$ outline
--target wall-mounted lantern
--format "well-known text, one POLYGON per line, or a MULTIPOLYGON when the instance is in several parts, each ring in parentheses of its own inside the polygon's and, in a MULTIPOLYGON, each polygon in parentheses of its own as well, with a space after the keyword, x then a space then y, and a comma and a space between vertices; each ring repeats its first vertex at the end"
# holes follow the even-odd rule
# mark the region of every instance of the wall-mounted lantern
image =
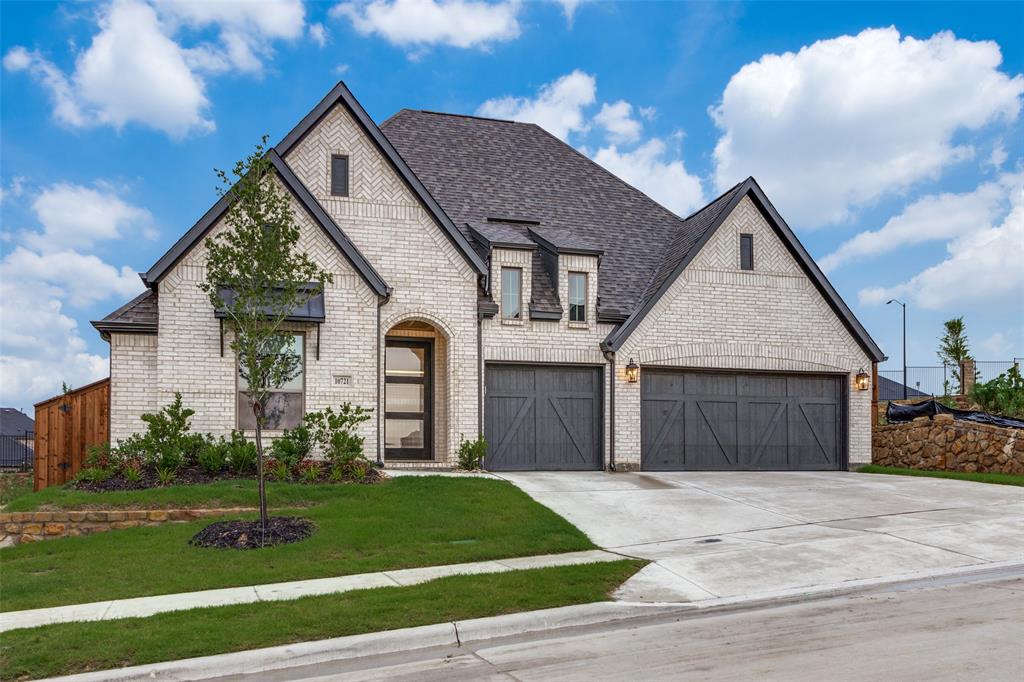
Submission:
POLYGON ((856 389, 861 391, 868 390, 870 386, 870 375, 862 368, 855 378, 855 385, 856 389))
POLYGON ((639 370, 640 368, 633 358, 631 358, 625 368, 625 375, 627 382, 632 383, 638 382, 639 376, 639 370))

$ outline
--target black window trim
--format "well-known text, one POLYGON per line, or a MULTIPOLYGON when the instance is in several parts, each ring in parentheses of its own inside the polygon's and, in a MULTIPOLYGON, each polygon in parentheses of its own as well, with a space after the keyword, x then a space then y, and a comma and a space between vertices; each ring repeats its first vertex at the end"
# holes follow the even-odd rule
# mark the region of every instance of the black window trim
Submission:
POLYGON ((754 271, 754 235, 751 233, 740 233, 740 270, 750 271, 754 271), (745 267, 744 259, 744 255, 749 255, 749 262, 745 267), (744 243, 748 244, 747 253, 745 254, 744 243))
POLYGON ((348 155, 344 154, 332 154, 331 159, 329 185, 329 192, 331 196, 348 197, 350 193, 350 160, 348 155), (339 193, 335 191, 335 175, 336 161, 343 161, 345 170, 344 179, 344 193, 339 193))
POLYGON ((570 271, 568 274, 568 282, 569 290, 567 293, 569 313, 569 322, 576 323, 587 323, 587 312, 589 293, 589 277, 587 272, 581 271, 570 271), (575 275, 583 278, 583 301, 582 305, 574 306, 583 310, 583 315, 581 319, 573 320, 573 311, 574 305, 572 301, 572 280, 575 275))

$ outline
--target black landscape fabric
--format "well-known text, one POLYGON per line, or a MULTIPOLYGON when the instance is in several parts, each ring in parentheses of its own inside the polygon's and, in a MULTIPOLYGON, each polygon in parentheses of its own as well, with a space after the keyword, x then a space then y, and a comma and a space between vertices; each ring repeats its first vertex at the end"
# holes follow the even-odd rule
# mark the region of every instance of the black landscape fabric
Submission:
POLYGON ((887 420, 892 423, 906 422, 922 416, 931 417, 938 414, 949 414, 957 419, 1003 427, 1024 429, 1024 420, 976 411, 962 410, 946 406, 933 399, 911 404, 898 404, 893 402, 889 402, 886 414, 887 420))

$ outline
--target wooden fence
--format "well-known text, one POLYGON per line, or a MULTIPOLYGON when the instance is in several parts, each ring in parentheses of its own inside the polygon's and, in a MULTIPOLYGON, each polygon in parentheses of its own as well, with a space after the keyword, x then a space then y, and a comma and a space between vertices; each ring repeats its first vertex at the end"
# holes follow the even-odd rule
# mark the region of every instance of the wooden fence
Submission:
POLYGON ((54 485, 61 485, 75 476, 82 469, 87 449, 91 446, 109 442, 110 379, 106 378, 42 402, 35 405, 35 491, 54 485))

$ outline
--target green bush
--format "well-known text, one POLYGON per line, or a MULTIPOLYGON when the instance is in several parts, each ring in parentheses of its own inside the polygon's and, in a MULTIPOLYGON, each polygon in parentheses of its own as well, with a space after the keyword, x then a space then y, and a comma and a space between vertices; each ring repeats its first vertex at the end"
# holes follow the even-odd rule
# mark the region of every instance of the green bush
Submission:
POLYGON ((254 472, 257 467, 257 451, 255 443, 247 440, 242 432, 233 430, 230 439, 226 441, 228 467, 237 475, 245 475, 254 472))
POLYGON ((158 412, 143 414, 141 418, 147 425, 147 431, 142 437, 142 447, 148 460, 158 468, 176 470, 186 463, 189 456, 194 457, 198 442, 193 434, 189 434, 190 424, 190 417, 194 414, 194 410, 183 407, 181 393, 176 393, 172 403, 162 408, 158 412))
POLYGON ((476 470, 480 469, 487 451, 487 442, 481 434, 476 440, 470 441, 463 439, 460 444, 458 452, 458 468, 465 470, 476 470))
POLYGON ((313 460, 305 460, 300 462, 297 468, 297 474, 300 482, 310 484, 318 482, 322 467, 320 462, 313 460))
POLYGON ((116 458, 109 442, 96 445, 92 445, 87 448, 84 462, 85 468, 100 469, 112 472, 117 468, 116 458))
POLYGON ((101 483, 111 478, 112 472, 108 469, 96 467, 88 467, 82 469, 74 479, 77 481, 92 483, 101 483))
POLYGON ((274 480, 281 481, 289 481, 292 477, 292 473, 291 469, 286 462, 272 458, 267 460, 265 469, 268 477, 274 480))
POLYGON ((987 382, 980 382, 974 385, 971 397, 984 411, 1000 415, 1024 418, 1024 378, 1015 364, 1006 372, 987 382))
POLYGON ((363 457, 364 438, 356 434, 359 425, 371 419, 371 410, 345 402, 336 413, 330 406, 321 411, 307 413, 304 418, 304 424, 308 427, 313 443, 322 447, 324 456, 333 463, 342 463, 363 457))
POLYGON ((223 437, 217 442, 212 441, 206 442, 197 455, 197 462, 204 472, 212 476, 218 474, 227 468, 230 445, 223 437))
POLYGON ((163 486, 167 486, 173 483, 176 475, 176 469, 171 467, 158 465, 156 468, 156 473, 159 484, 163 486))
POLYGON ((313 436, 308 426, 304 423, 291 430, 284 430, 283 434, 273 442, 270 451, 271 456, 287 463, 290 468, 295 468, 310 455, 313 447, 313 436))

